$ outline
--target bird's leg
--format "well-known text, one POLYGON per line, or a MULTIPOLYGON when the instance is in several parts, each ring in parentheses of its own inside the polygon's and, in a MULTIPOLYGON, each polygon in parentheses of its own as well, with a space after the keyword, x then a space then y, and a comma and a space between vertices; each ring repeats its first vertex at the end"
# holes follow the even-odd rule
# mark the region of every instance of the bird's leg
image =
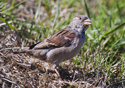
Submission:
POLYGON ((57 66, 59 66, 57 61, 56 60, 53 64, 53 67, 60 80, 62 80, 60 74, 57 70, 57 66))

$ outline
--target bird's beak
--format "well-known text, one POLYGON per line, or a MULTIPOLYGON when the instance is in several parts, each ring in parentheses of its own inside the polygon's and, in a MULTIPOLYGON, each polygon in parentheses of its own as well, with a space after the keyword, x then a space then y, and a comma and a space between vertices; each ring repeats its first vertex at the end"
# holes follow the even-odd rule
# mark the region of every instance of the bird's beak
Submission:
POLYGON ((92 23, 93 22, 89 19, 85 20, 83 22, 84 25, 91 25, 92 23))

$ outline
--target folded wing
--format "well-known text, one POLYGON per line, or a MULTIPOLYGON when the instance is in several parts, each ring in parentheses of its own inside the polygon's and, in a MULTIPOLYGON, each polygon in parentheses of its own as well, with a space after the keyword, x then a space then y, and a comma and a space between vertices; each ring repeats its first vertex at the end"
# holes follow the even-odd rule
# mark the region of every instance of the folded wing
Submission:
POLYGON ((67 47, 71 45, 73 39, 76 35, 74 31, 72 30, 64 30, 66 29, 60 31, 48 38, 43 40, 43 41, 40 42, 31 46, 30 45, 30 49, 50 49, 60 47, 67 47))

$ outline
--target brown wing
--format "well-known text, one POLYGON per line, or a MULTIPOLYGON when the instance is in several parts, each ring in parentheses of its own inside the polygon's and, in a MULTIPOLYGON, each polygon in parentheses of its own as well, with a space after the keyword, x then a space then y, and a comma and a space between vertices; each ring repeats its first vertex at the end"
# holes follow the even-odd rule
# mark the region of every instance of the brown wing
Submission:
POLYGON ((51 36, 51 37, 44 40, 43 41, 31 46, 30 49, 34 48, 35 49, 47 49, 51 48, 62 47, 62 46, 67 47, 71 45, 72 40, 76 35, 74 31, 72 30, 62 30, 58 32, 51 36))

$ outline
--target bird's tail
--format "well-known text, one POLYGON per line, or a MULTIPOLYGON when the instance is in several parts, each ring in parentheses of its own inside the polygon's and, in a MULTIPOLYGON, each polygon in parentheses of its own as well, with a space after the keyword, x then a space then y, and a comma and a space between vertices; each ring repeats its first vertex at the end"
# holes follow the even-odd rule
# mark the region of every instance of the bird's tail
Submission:
POLYGON ((26 53, 32 55, 33 54, 32 50, 29 49, 29 47, 24 47, 24 48, 18 51, 12 52, 15 54, 26 53))
POLYGON ((16 54, 25 53, 27 52, 21 50, 19 51, 15 51, 12 53, 16 54))

